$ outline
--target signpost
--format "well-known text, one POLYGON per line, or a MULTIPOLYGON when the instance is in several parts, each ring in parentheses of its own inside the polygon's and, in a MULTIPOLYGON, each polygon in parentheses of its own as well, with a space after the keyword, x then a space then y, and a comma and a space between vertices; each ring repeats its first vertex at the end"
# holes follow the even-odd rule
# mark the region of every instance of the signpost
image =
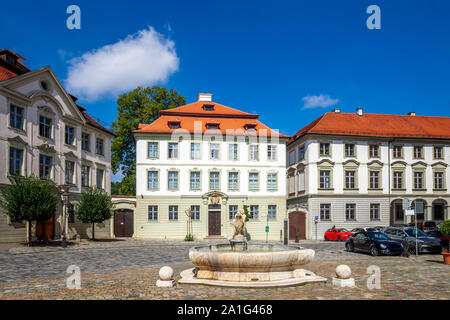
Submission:
POLYGON ((317 226, 319 217, 317 216, 314 217, 315 229, 315 239, 318 240, 317 235, 317 226))
POLYGON ((417 214, 423 214, 424 212, 424 205, 422 201, 415 201, 414 204, 415 204, 414 208, 415 214, 415 227, 416 245, 416 256, 418 256, 418 237, 417 218, 417 214))
POLYGON ((288 245, 289 243, 289 221, 286 217, 284 220, 284 245, 288 245))

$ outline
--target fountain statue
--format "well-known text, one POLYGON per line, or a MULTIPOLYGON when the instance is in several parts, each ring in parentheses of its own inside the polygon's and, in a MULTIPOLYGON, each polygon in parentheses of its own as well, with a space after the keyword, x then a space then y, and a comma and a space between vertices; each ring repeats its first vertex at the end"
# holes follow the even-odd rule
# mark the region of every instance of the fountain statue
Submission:
POLYGON ((243 209, 242 209, 235 215, 234 220, 234 233, 233 237, 230 241, 230 243, 232 250, 237 250, 242 251, 247 250, 247 246, 246 233, 247 231, 245 225, 245 214, 243 209))
POLYGON ((310 271, 299 268, 312 261, 315 253, 313 250, 291 245, 247 243, 246 237, 245 214, 242 208, 235 216, 233 221, 234 233, 228 244, 222 244, 194 247, 189 250, 189 257, 195 268, 182 271, 179 283, 203 284, 223 286, 242 287, 256 287, 289 286, 313 282, 326 282, 325 278, 317 276, 310 271))

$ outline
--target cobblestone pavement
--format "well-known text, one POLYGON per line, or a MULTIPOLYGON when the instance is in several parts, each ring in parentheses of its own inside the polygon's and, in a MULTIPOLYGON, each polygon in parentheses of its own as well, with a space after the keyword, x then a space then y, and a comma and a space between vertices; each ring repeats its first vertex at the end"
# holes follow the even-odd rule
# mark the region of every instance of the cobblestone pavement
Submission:
POLYGON ((353 299, 450 299, 450 267, 443 264, 441 255, 422 255, 418 257, 373 257, 365 254, 344 252, 344 243, 305 241, 299 245, 316 250, 316 259, 305 268, 329 279, 327 283, 281 288, 256 288, 252 289, 234 288, 224 288, 200 285, 177 284, 174 288, 159 288, 155 286, 160 266, 169 265, 173 267, 176 275, 182 270, 193 267, 188 258, 188 250, 191 244, 180 241, 135 241, 118 244, 99 244, 79 250, 72 249, 68 251, 19 253, 13 250, 0 250, 0 299, 353 299), (336 266, 343 263, 348 264, 352 269, 357 287, 342 289, 331 286, 331 280, 336 266), (81 290, 66 289, 67 267, 73 263, 81 268, 81 290), (371 265, 377 265, 381 270, 381 290, 369 290, 366 285, 369 275, 366 268, 371 265))

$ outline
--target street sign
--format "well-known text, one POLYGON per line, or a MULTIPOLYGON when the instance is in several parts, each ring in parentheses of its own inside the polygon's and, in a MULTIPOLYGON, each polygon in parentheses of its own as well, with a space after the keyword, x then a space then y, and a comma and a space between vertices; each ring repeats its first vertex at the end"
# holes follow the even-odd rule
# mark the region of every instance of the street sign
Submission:
POLYGON ((269 230, 269 226, 266 226, 265 228, 265 232, 267 232, 268 234, 269 230))
POLYGON ((418 214, 423 214, 424 212, 424 202, 422 201, 415 201, 415 213, 418 214))
POLYGON ((407 209, 406 211, 405 209, 405 215, 408 216, 414 216, 415 214, 414 210, 412 208, 411 210, 407 209))
POLYGON ((318 221, 319 219, 318 215, 317 217, 316 215, 314 218, 314 221, 318 221))
POLYGON ((403 210, 408 210, 410 206, 410 202, 408 198, 403 198, 402 205, 403 210))

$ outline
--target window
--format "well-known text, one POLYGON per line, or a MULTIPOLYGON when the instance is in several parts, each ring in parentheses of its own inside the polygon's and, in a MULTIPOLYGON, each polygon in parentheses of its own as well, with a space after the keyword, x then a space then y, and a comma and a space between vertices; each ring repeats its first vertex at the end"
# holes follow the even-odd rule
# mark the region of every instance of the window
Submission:
POLYGON ((152 158, 154 159, 159 157, 159 146, 158 142, 148 142, 147 147, 148 145, 148 158, 152 158))
POLYGON ((423 172, 414 172, 414 189, 423 189, 423 172))
POLYGON ((191 159, 200 159, 200 143, 191 143, 191 159))
POLYGON ((380 204, 370 204, 370 220, 380 220, 380 214, 379 216, 380 210, 380 204))
POLYGON ((238 160, 238 144, 229 144, 229 160, 238 160))
POLYGON ((190 189, 193 190, 200 190, 200 172, 198 171, 193 171, 191 172, 190 173, 190 189))
POLYGON ((354 204, 346 204, 346 220, 356 220, 355 215, 355 209, 356 205, 354 204))
POLYGON ((65 143, 69 145, 73 145, 74 144, 75 136, 75 130, 74 128, 69 126, 65 126, 65 143))
POLYGON ((395 145, 397 146, 393 146, 393 157, 396 158, 402 158, 402 146, 395 145))
POLYGON ((268 205, 268 219, 271 220, 276 220, 276 207, 278 206, 274 205, 268 205))
POLYGON ((168 189, 171 190, 177 190, 178 188, 178 171, 169 171, 168 174, 168 189))
POLYGON ((269 145, 268 147, 267 145, 267 156, 268 160, 271 160, 276 161, 277 159, 277 146, 273 145, 269 145))
POLYGON ((81 183, 82 187, 89 187, 90 183, 90 167, 85 165, 82 165, 81 176, 81 183))
POLYGON ((231 190, 237 190, 239 189, 238 176, 238 172, 229 172, 228 177, 228 189, 231 190))
POLYGON ((23 117, 24 109, 11 104, 10 107, 10 126, 19 129, 23 129, 23 117))
POLYGON ((434 172, 434 189, 444 189, 444 177, 443 172, 434 172))
POLYGON ((203 105, 204 112, 205 111, 214 111, 214 105, 208 105, 207 104, 203 105))
POLYGON ((272 191, 277 190, 277 173, 268 173, 268 177, 267 186, 268 190, 272 191))
POLYGON ((305 148, 303 145, 301 148, 300 146, 299 153, 299 160, 303 160, 305 157, 305 148))
POLYGON ((75 221, 75 213, 74 206, 73 204, 69 202, 67 205, 68 215, 68 223, 74 223, 75 221))
POLYGON ((256 130, 256 125, 254 124, 246 124, 244 127, 247 132, 255 132, 256 130))
POLYGON ((320 143, 320 156, 329 156, 330 154, 330 144, 328 143, 320 143))
POLYGON ((355 155, 355 145, 353 144, 345 144, 345 156, 348 157, 354 157, 355 155))
POLYGON ((175 122, 169 122, 168 124, 170 129, 179 129, 180 127, 180 122, 179 122, 173 121, 175 122))
POLYGON ((393 180, 394 178, 393 185, 393 189, 402 189, 403 185, 403 172, 399 172, 397 171, 393 173, 393 180))
POLYGON ((331 187, 330 175, 330 171, 328 170, 321 170, 320 173, 320 189, 330 189, 331 187))
POLYGON ((104 172, 104 170, 102 169, 97 169, 96 172, 96 180, 97 188, 99 189, 103 189, 104 172))
POLYGON ((148 206, 148 221, 154 221, 158 220, 158 206, 150 205, 152 206, 148 206))
POLYGON ((250 219, 255 220, 257 220, 259 217, 259 206, 257 205, 250 205, 250 219))
POLYGON ((177 159, 178 157, 178 143, 168 143, 168 158, 171 159, 177 159))
POLYGON ((210 158, 213 159, 219 159, 220 153, 219 155, 220 145, 217 143, 211 143, 210 146, 210 158))
POLYGON ((218 130, 219 128, 219 124, 218 124, 208 123, 210 124, 206 124, 207 131, 208 130, 218 130))
POLYGON ((251 172, 249 174, 249 190, 258 190, 259 188, 259 173, 251 172))
POLYGON ((210 172, 209 175, 210 175, 209 180, 209 184, 210 190, 219 190, 220 188, 219 172, 210 172))
POLYGON ((22 173, 23 154, 23 150, 10 147, 9 168, 9 173, 12 175, 16 174, 21 175, 22 173))
POLYGON ((200 220, 200 206, 198 205, 192 205, 191 208, 191 218, 192 220, 196 220, 196 221, 200 220))
POLYGON ((257 161, 259 158, 259 146, 257 145, 250 145, 249 148, 250 153, 249 154, 249 160, 257 161))
POLYGON ((345 188, 348 189, 355 189, 356 187, 355 179, 356 173, 355 171, 345 171, 345 188))
POLYGON ((51 134, 52 120, 43 116, 40 116, 39 129, 39 135, 46 138, 51 138, 51 134))
POLYGON ((171 221, 178 220, 178 206, 176 205, 172 205, 170 206, 169 207, 169 220, 171 221))
POLYGON ((434 158, 437 159, 443 159, 443 147, 434 147, 434 158))
POLYGON ((147 176, 148 174, 148 189, 151 190, 157 190, 159 185, 159 175, 158 171, 148 171, 147 176))
POLYGON ((51 177, 52 161, 52 157, 47 156, 43 155, 40 155, 39 159, 40 169, 39 173, 41 179, 50 179, 51 177))
POLYGON ((74 184, 74 173, 75 163, 72 161, 65 161, 65 183, 68 184, 74 184))
POLYGON ((90 134, 84 133, 83 131, 82 136, 82 150, 90 152, 90 134))
POLYGON ((289 157, 288 162, 289 160, 289 165, 291 165, 295 163, 296 161, 295 156, 296 158, 296 154, 295 150, 293 150, 289 152, 289 157))
POLYGON ((100 155, 104 155, 104 140, 100 138, 96 138, 96 154, 100 155))
POLYGON ((229 205, 229 219, 232 220, 233 220, 238 211, 238 206, 236 205, 229 205))
POLYGON ((369 154, 371 158, 378 158, 379 156, 379 146, 377 145, 370 145, 369 148, 369 154))
MULTIPOLYGON (((396 204, 395 207, 395 220, 403 220, 404 218, 404 214, 401 202, 400 204, 396 204)), ((393 231, 395 231, 394 229, 393 231)))
POLYGON ((423 158, 422 151, 422 147, 420 146, 414 146, 414 158, 418 159, 422 159, 423 158))
POLYGON ((331 220, 330 209, 331 204, 320 204, 320 220, 322 221, 326 221, 331 220))
POLYGON ((372 189, 379 189, 379 171, 370 171, 370 184, 369 188, 372 189))

